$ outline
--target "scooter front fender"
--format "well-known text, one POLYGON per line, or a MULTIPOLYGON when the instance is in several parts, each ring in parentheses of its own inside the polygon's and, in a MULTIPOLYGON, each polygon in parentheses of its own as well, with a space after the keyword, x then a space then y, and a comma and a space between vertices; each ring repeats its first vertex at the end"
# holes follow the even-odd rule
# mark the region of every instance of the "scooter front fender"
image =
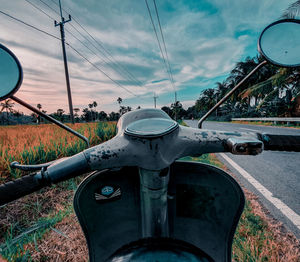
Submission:
MULTIPOLYGON (((186 242, 205 252, 216 261, 231 261, 231 247, 235 230, 244 206, 244 195, 240 187, 232 177, 221 169, 205 164, 193 162, 177 161, 170 167, 170 179, 168 191, 168 206, 169 230, 170 238, 186 242)), ((86 238, 89 251, 90 261, 106 261, 111 255, 124 246, 141 239, 142 237, 140 199, 140 185, 138 168, 132 167, 126 167, 117 171, 109 170, 98 172, 88 177, 80 184, 74 197, 74 208, 86 238)))

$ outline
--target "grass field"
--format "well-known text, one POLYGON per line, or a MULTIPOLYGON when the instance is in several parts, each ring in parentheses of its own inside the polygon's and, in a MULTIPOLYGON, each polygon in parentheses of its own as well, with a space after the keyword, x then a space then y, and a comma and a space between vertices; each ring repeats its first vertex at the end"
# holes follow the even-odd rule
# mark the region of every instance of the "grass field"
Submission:
MULTIPOLYGON (((75 217, 72 207, 72 198, 78 184, 84 177, 79 177, 42 190, 4 206, 0 207, 0 253, 7 261, 87 261, 87 251, 83 234, 75 217)), ((72 155, 84 149, 86 145, 82 141, 70 134, 52 125, 43 125, 39 126, 18 126, 0 127, 0 147, 1 151, 0 166, 2 182, 16 178, 23 175, 23 173, 9 169, 9 163, 16 160, 22 163, 41 163, 53 160, 59 157, 72 155)), ((282 233, 276 224, 269 223, 268 219, 261 210, 255 197, 250 193, 246 191, 247 204, 234 239, 233 250, 233 261, 299 261, 300 252, 299 243, 291 236, 282 233)), ((91 145, 95 145, 113 137, 116 131, 116 123, 104 122, 85 124, 76 124, 72 127, 89 138, 91 145)), ((186 160, 200 161, 225 168, 222 163, 211 153, 198 158, 186 158, 186 160)))
MULTIPOLYGON (((12 170, 9 165, 12 161, 17 161, 24 164, 35 164, 48 162, 64 156, 69 156, 79 152, 86 148, 86 146, 84 142, 70 133, 52 124, 46 124, 44 125, 30 125, 8 126, 0 127, 0 170, 1 174, 0 178, 2 181, 7 179, 20 177, 21 173, 19 170, 12 170)), ((91 146, 98 144, 114 136, 116 129, 115 123, 109 122, 101 122, 99 123, 78 123, 70 126, 77 131, 89 138, 91 146)))

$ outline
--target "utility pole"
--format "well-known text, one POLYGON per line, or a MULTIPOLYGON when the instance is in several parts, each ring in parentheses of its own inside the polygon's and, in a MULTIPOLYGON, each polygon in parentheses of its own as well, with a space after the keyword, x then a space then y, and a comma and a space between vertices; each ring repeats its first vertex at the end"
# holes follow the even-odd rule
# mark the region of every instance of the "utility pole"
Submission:
POLYGON ((175 110, 175 120, 177 120, 177 93, 175 90, 175 102, 174 106, 175 110))
MULTIPOLYGON (((216 93, 216 105, 218 101, 218 93, 216 93)), ((218 115, 218 110, 216 108, 216 118, 218 115)))
POLYGON ((68 68, 67 61, 65 46, 65 39, 64 24, 71 21, 71 15, 69 15, 69 19, 67 20, 63 17, 61 5, 61 0, 59 0, 60 14, 61 18, 61 22, 59 23, 56 22, 58 21, 54 21, 55 27, 58 26, 60 26, 61 38, 63 55, 64 65, 66 81, 68 97, 69 108, 71 121, 74 125, 74 120, 73 109, 71 92, 70 85, 68 68))
POLYGON ((156 108, 156 100, 158 97, 154 91, 154 108, 156 108))

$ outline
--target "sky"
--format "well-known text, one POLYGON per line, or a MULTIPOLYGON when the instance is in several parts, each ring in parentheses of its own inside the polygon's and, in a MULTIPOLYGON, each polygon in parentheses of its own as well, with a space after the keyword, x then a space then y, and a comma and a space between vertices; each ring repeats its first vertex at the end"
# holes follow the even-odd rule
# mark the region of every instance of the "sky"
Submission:
MULTIPOLYGON (((267 25, 280 18, 285 9, 294 1, 284 0, 248 0, 156 0, 156 3, 173 79, 172 84, 157 42, 145 0, 61 0, 65 20, 70 13, 73 20, 65 24, 66 48, 72 95, 73 107, 82 109, 95 100, 98 105, 96 110, 109 112, 118 110, 117 98, 122 97, 124 106, 130 106, 134 109, 139 106, 143 108, 154 107, 154 92, 157 97, 157 107, 168 106, 175 101, 174 94, 176 89, 177 98, 185 108, 194 105, 202 90, 216 87, 216 82, 224 81, 237 62, 257 54, 257 40, 261 32, 267 25)), ((0 10, 52 35, 47 35, 14 20, 0 13, 0 42, 14 52, 23 67, 24 75, 23 83, 16 96, 35 106, 39 103, 48 114, 61 108, 68 112, 68 104, 61 41, 52 36, 60 38, 59 26, 55 28, 53 19, 60 21, 58 0, 16 0, 12 1, 0 0, 0 10)), ((147 0, 149 7, 163 51, 164 48, 160 33, 153 0, 147 0)), ((21 111, 28 113, 22 106, 15 106, 21 111)))

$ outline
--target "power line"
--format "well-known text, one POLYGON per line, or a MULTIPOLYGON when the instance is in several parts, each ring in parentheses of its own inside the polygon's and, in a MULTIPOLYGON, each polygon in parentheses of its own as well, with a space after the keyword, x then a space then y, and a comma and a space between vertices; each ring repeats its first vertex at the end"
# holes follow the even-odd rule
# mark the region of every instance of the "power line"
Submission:
POLYGON ((156 6, 156 1, 154 0, 153 1, 155 8, 157 18, 160 30, 161 35, 163 42, 165 52, 166 56, 166 59, 168 64, 169 70, 171 77, 171 78, 173 85, 174 90, 175 90, 174 85, 174 81, 172 72, 171 67, 169 61, 167 50, 163 34, 161 25, 158 13, 157 4, 156 6))
MULTIPOLYGON (((137 97, 141 97, 138 95, 137 95, 119 83, 111 78, 111 77, 102 70, 89 60, 82 54, 71 45, 70 44, 66 42, 66 46, 67 45, 72 49, 80 56, 83 58, 94 67, 99 71, 101 72, 108 78, 117 85, 131 94, 137 97)), ((60 38, 34 26, 27 23, 15 17, 0 10, 0 14, 1 13, 6 16, 27 26, 40 32, 56 39, 60 41, 62 40, 60 38)))
MULTIPOLYGON (((106 63, 115 71, 116 71, 124 77, 124 75, 120 72, 117 70, 111 65, 101 57, 96 54, 98 53, 95 52, 87 45, 77 37, 70 31, 66 29, 64 30, 68 32, 68 33, 78 41, 84 46, 91 52, 95 55, 105 63, 106 63)), ((46 15, 49 18, 55 20, 55 18, 54 18, 49 15, 43 10, 30 2, 31 1, 26 0, 24 0, 30 4, 39 11, 46 15)), ((85 36, 81 34, 82 33, 75 28, 72 24, 70 24, 84 39, 85 37, 85 36)), ((98 48, 94 46, 92 42, 91 44, 97 49, 98 48)), ((134 80, 130 79, 128 80, 134 81, 136 80, 132 79, 134 80)), ((101 50, 97 50, 100 51, 102 54, 102 51, 101 50)), ((110 60, 112 63, 114 62, 110 60)), ((43 1, 40 2, 44 3, 43 1)), ((127 78, 126 75, 125 78, 127 78)), ((49 7, 48 4, 47 6, 49 7)))
MULTIPOLYGON (((107 59, 116 66, 118 67, 118 70, 117 70, 113 68, 113 70, 115 70, 124 77, 124 73, 126 74, 125 78, 130 78, 130 80, 136 82, 139 86, 143 87, 143 85, 139 80, 135 78, 135 76, 131 73, 123 66, 115 60, 112 54, 105 48, 103 43, 99 40, 98 41, 81 25, 77 19, 73 17, 73 21, 93 40, 98 46, 104 50, 104 52, 101 50, 96 46, 86 37, 73 25, 69 25, 75 30, 85 39, 98 51, 107 59), (123 72, 123 73, 119 71, 120 70, 124 71, 123 72)), ((54 0, 50 0, 55 4, 58 6, 58 5, 54 0)), ((62 8, 64 12, 68 14, 68 12, 63 8, 62 8)), ((70 8, 69 8, 72 12, 74 11, 70 8)))
MULTIPOLYGON (((134 82, 138 85, 142 87, 141 83, 133 76, 132 76, 127 73, 127 75, 125 75, 124 76, 124 72, 121 72, 125 70, 121 68, 123 67, 117 63, 119 62, 113 61, 113 57, 111 55, 112 59, 106 55, 103 51, 96 46, 77 29, 74 25, 69 25, 76 31, 86 40, 99 52, 108 60, 103 59, 98 56, 98 58, 99 58, 106 63, 115 71, 125 78, 125 79, 129 79, 129 80, 134 82), (112 64, 112 65, 109 63, 110 61, 112 64), (114 65, 115 67, 112 66, 114 65)), ((73 20, 75 21, 74 17, 73 20)), ((91 50, 90 47, 89 50, 91 50)), ((94 51, 93 53, 95 54, 94 51)), ((126 71, 125 73, 126 74, 126 71)))
POLYGON ((66 43, 68 46, 80 56, 84 59, 95 68, 99 71, 101 72, 112 81, 120 87, 133 95, 137 97, 141 97, 138 95, 137 95, 122 85, 116 81, 114 80, 102 70, 96 65, 93 63, 87 58, 76 49, 68 43, 66 43))
MULTIPOLYGON (((84 46, 88 49, 95 55, 103 61, 106 62, 105 60, 104 60, 100 57, 82 41, 77 37, 70 31, 67 29, 64 30, 66 31, 73 37, 78 41, 84 46)), ((54 18, 48 14, 42 9, 32 3, 28 0, 24 0, 31 5, 39 11, 46 15, 49 18, 53 20, 55 20, 55 18, 54 18)))
POLYGON ((34 4, 29 1, 30 0, 25 0, 25 1, 38 10, 44 14, 49 18, 53 20, 55 20, 55 18, 54 18, 47 13, 43 10, 34 4))
POLYGON ((38 28, 23 21, 15 17, 4 12, 0 10, 0 14, 1 13, 6 16, 23 24, 38 31, 54 38, 58 40, 62 40, 58 37, 57 37, 54 35, 43 30, 38 28))
MULTIPOLYGON (((41 2, 45 5, 55 13, 60 16, 60 14, 52 7, 48 4, 43 1, 44 0, 38 0, 41 2)), ((59 6, 58 4, 54 2, 56 4, 59 6)))
POLYGON ((160 41, 158 37, 157 31, 155 26, 154 23, 151 13, 147 0, 145 0, 145 1, 147 8, 150 18, 153 28, 158 44, 162 57, 163 61, 165 67, 170 80, 172 86, 173 86, 175 92, 175 89, 173 85, 172 84, 171 76, 169 71, 168 68, 165 57, 163 53, 162 47, 161 46, 160 41))
POLYGON ((106 54, 104 54, 107 59, 116 65, 122 70, 131 78, 136 82, 138 83, 138 85, 142 87, 143 84, 138 80, 135 77, 135 76, 130 73, 125 67, 121 65, 115 60, 110 52, 105 48, 103 44, 100 40, 98 41, 75 19, 74 19, 74 22, 78 24, 82 30, 84 30, 90 37, 92 39, 104 50, 106 54))

